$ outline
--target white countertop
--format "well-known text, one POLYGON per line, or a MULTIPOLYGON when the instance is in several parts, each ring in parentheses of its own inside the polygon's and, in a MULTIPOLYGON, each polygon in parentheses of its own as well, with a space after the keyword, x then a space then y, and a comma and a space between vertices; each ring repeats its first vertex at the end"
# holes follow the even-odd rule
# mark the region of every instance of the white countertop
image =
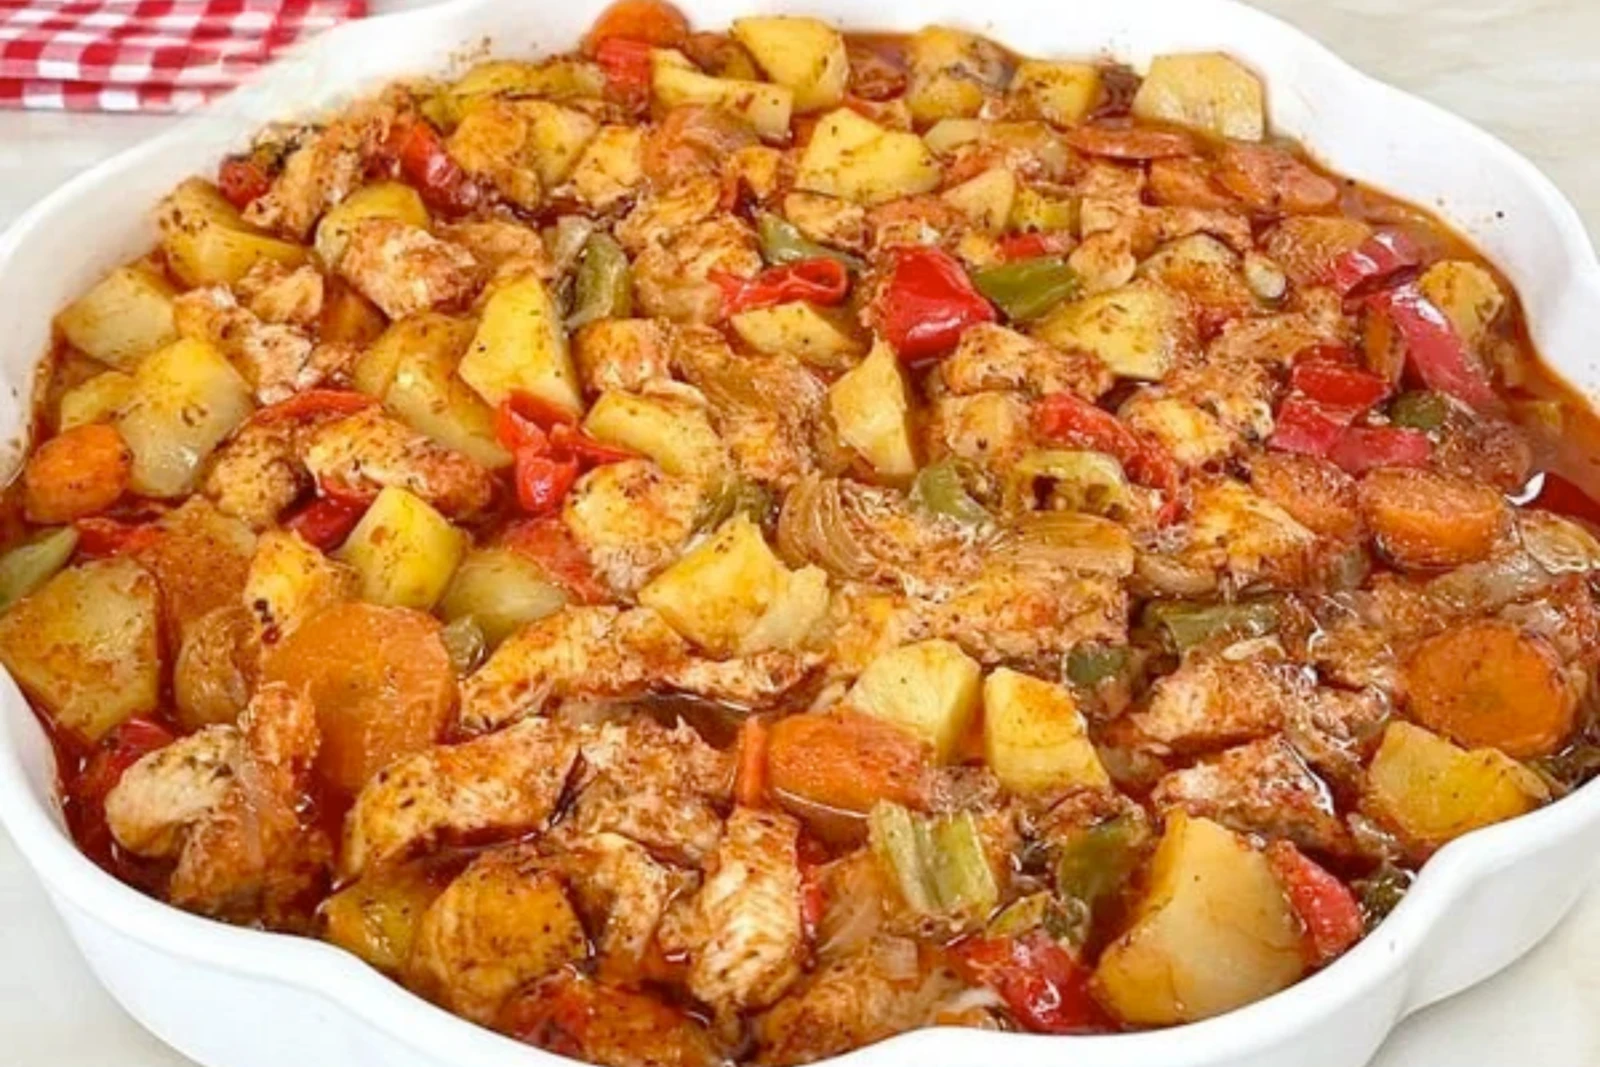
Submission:
MULTIPOLYGON (((1600 14, 1600 0, 1255 0, 1316 35, 1363 69, 1444 105, 1490 129, 1541 165, 1579 206, 1593 233, 1600 233, 1600 14)), ((1415 1017, 1397 1031, 1372 1067, 1441 1067, 1517 1063, 1549 1067, 1600 1067, 1600 892, 1600 885, 1537 951, 1490 982, 1415 1017)), ((135 1025, 95 983, 11 845, 0 830, 0 1065, 19 1067, 182 1067, 188 1063, 135 1025)), ((0 226, 68 176, 166 126, 166 119, 0 113, 0 226)), ((406 5, 378 0, 379 9, 406 5)))

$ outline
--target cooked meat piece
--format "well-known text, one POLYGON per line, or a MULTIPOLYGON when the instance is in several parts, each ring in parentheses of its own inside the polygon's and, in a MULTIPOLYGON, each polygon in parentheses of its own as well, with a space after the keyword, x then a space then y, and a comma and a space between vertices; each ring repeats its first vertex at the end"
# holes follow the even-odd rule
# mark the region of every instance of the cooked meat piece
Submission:
POLYGON ((801 880, 796 851, 800 824, 787 815, 740 808, 734 810, 699 893, 663 934, 664 948, 687 952, 690 962, 687 984, 692 993, 722 1016, 773 1005, 800 977, 804 938, 801 910, 801 880))
POLYGON ((162 858, 176 855, 181 850, 190 827, 215 810, 236 787, 235 770, 240 760, 242 742, 239 730, 230 724, 205 727, 145 756, 126 770, 105 799, 105 815, 112 834, 120 846, 137 855, 162 858))
POLYGON ((476 286, 478 266, 471 254, 459 246, 434 237, 425 230, 390 219, 371 218, 360 221, 353 230, 336 266, 340 274, 393 320, 418 312, 463 303, 476 286))
POLYGON ((209 342, 231 360, 244 374, 262 403, 274 403, 319 383, 326 374, 313 358, 316 346, 300 326, 264 320, 250 310, 239 306, 231 292, 219 286, 188 291, 174 299, 174 315, 179 331, 185 336, 209 342))
POLYGON ((692 889, 696 880, 692 872, 656 861, 647 850, 626 836, 615 833, 564 832, 569 824, 565 824, 550 836, 570 838, 571 844, 552 858, 567 879, 574 898, 590 929, 596 930, 595 945, 601 974, 625 983, 631 981, 648 962, 655 945, 656 932, 671 902, 692 889))
POLYGON ((721 195, 721 186, 718 179, 705 175, 686 178, 640 198, 628 215, 617 224, 614 235, 630 255, 637 256, 650 247, 664 244, 691 225, 709 219, 716 213, 721 195))
POLYGON ((588 324, 580 329, 574 337, 574 358, 586 390, 594 394, 613 390, 642 392, 654 383, 671 380, 671 369, 666 331, 660 321, 649 319, 606 319, 588 324))
POLYGON ((325 210, 341 202, 362 183, 367 162, 384 143, 395 117, 394 104, 388 97, 356 104, 321 131, 313 131, 288 155, 282 170, 267 193, 253 201, 244 212, 245 220, 303 242, 325 210))
POLYGON ((938 365, 942 381, 951 392, 962 395, 997 390, 1018 390, 1034 397, 1067 391, 1091 401, 1106 393, 1114 383, 1114 375, 1098 357, 1088 353, 1058 349, 996 324, 982 324, 965 331, 955 351, 938 365))
POLYGON ((927 451, 932 461, 952 458, 967 462, 986 478, 981 489, 987 497, 998 497, 1006 474, 1034 444, 1030 418, 1030 405, 1021 395, 1007 391, 986 391, 964 396, 938 396, 931 403, 926 431, 927 451))
POLYGON ((1199 482, 1192 488, 1190 538, 1182 557, 1193 566, 1210 569, 1234 588, 1267 587, 1292 587, 1302 582, 1310 569, 1316 537, 1279 506, 1239 482, 1224 477, 1199 482))
POLYGON ((961 645, 965 651, 988 667, 1009 661, 1043 662, 1057 660, 1078 644, 1097 641, 1121 644, 1126 638, 1127 594, 1114 578, 1066 574, 1042 565, 1009 565, 997 559, 987 564, 977 578, 959 587, 948 600, 919 607, 922 626, 930 636, 944 637, 961 645))
POLYGON ((311 478, 301 459, 294 428, 288 425, 248 422, 215 454, 203 484, 203 492, 215 502, 219 510, 244 522, 255 530, 265 530, 274 524, 280 514, 310 486, 311 478))
POLYGON ((471 515, 486 509, 496 492, 492 473, 471 458, 434 442, 374 407, 317 427, 307 435, 303 461, 322 487, 335 486, 341 497, 375 497, 381 488, 395 486, 417 495, 449 516, 471 515))
POLYGON ((754 231, 736 218, 719 216, 690 224, 663 237, 659 243, 650 243, 640 251, 633 265, 635 296, 645 314, 684 323, 706 324, 719 320, 723 309, 722 289, 708 279, 712 271, 740 277, 752 277, 763 268, 754 231))
POLYGON ((403 976, 409 985, 456 1013, 483 1024, 493 1022, 506 1000, 519 988, 583 958, 588 950, 583 928, 559 878, 549 870, 535 850, 525 846, 510 846, 483 853, 423 913, 403 976))
POLYGON ((264 322, 297 326, 304 330, 316 327, 322 312, 325 292, 324 276, 312 266, 304 265, 291 269, 271 259, 261 259, 239 280, 235 288, 239 297, 250 311, 264 322))
POLYGON ((1224 658, 1190 657, 1174 671, 1158 679, 1149 692, 1146 705, 1125 720, 1141 740, 1163 752, 1194 752, 1223 747, 1268 736, 1283 730, 1288 705, 1305 699, 1312 686, 1308 671, 1292 665, 1255 660, 1232 661, 1224 658))
POLYGON ((868 247, 869 235, 865 210, 862 206, 846 200, 814 193, 795 191, 786 195, 783 202, 783 214, 807 239, 852 252, 863 252, 868 247))
POLYGON ((597 575, 619 596, 631 597, 657 573, 674 561, 695 531, 702 512, 703 492, 698 481, 670 476, 649 460, 631 460, 600 466, 581 477, 569 493, 561 511, 564 522, 586 554, 597 575))
POLYGON ((704 1025, 649 994, 621 989, 566 970, 537 983, 509 1003, 501 1014, 498 1027, 520 1040, 558 1055, 611 1067, 717 1067, 728 1060, 704 1025))
POLYGON ((497 219, 484 219, 438 224, 433 228, 436 236, 465 250, 481 269, 496 277, 511 277, 532 272, 546 282, 554 280, 557 273, 542 239, 536 230, 512 221, 497 219))
POLYGON ((543 828, 563 792, 578 757, 578 740, 569 730, 547 720, 529 719, 487 736, 456 745, 442 745, 404 758, 376 774, 363 789, 346 817, 341 863, 343 877, 354 878, 368 868, 447 841, 472 841, 495 835, 511 837, 543 828))

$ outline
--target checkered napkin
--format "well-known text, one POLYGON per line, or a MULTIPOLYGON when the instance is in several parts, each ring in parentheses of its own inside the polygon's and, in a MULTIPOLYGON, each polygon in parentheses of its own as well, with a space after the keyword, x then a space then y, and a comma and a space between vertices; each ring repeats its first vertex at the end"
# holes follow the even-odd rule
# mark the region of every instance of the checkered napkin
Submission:
POLYGON ((224 91, 301 40, 345 20, 366 15, 367 0, 0 0, 0 108, 161 113, 187 109, 224 91))

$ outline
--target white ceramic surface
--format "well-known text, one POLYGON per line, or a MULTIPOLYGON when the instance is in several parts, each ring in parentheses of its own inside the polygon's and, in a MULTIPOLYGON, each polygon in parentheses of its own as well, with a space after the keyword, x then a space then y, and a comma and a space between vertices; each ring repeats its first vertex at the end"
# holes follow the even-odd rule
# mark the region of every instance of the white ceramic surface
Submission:
MULTIPOLYGON (((1520 286, 1542 350, 1569 378, 1600 387, 1600 369, 1586 339, 1600 333, 1600 272, 1575 214, 1531 167, 1465 124, 1360 77, 1309 41, 1254 11, 1205 0, 1124 0, 1116 5, 1073 5, 1072 18, 1040 26, 1036 7, 1021 0, 987 0, 986 19, 974 23, 955 2, 876 4, 867 20, 847 0, 708 0, 684 5, 706 26, 752 9, 811 10, 846 23, 909 27, 930 20, 966 22, 1040 54, 1109 51, 1137 63, 1160 51, 1221 46, 1246 58, 1270 80, 1275 126, 1301 139, 1343 171, 1439 208, 1474 237, 1520 286)), ((279 1067, 284 1064, 527 1064, 544 1058, 425 1006, 331 948, 207 924, 156 904, 104 877, 70 847, 49 802, 49 752, 9 683, 0 684, 0 814, 102 980, 134 1015, 175 1046, 213 1067, 279 1067)), ((1594 786, 1558 806, 1454 844, 1431 863, 1406 903, 1375 935, 1328 971, 1262 1004, 1183 1030, 1111 1038, 1048 1039, 943 1030, 914 1034, 850 1057, 860 1063, 908 1062, 914 1057, 964 1065, 1006 1054, 1039 1063, 1065 1055, 1085 1065, 1355 1064, 1364 1062, 1397 1018, 1494 972, 1542 936, 1569 906, 1589 876, 1600 835, 1600 792, 1594 786)), ((488 33, 506 50, 559 47, 572 41, 597 5, 573 3, 560 13, 485 0, 472 1, 341 32, 214 114, 78 179, 0 239, 0 334, 9 340, 0 369, 13 390, 0 397, 0 434, 19 425, 31 358, 42 349, 49 313, 106 267, 139 249, 150 237, 141 209, 184 174, 201 169, 292 100, 328 99, 386 76, 429 68, 488 33)))

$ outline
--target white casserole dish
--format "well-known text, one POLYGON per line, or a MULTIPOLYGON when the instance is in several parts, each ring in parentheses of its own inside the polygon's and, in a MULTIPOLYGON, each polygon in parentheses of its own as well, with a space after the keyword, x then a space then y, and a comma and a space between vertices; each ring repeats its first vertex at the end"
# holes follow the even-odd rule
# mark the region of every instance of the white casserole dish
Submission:
MULTIPOLYGON (((751 11, 811 13, 857 29, 911 29, 935 21, 970 26, 1032 55, 1109 54, 1139 66, 1160 52, 1221 48, 1253 66, 1267 80, 1273 125, 1346 174, 1441 212, 1505 271, 1521 293, 1538 347, 1557 370, 1591 397, 1600 394, 1600 266, 1576 212, 1541 174, 1505 146, 1461 120, 1357 73, 1313 41, 1262 13, 1225 0, 1121 0, 1057 14, 1045 0, 890 0, 868 7, 853 0, 679 0, 696 24, 714 28, 751 11)), ((164 1040, 209 1067, 284 1067, 291 1064, 405 1067, 524 1067, 557 1059, 464 1022, 418 999, 350 956, 323 944, 223 926, 157 903, 104 874, 76 850, 59 815, 52 748, 10 679, 0 674, 0 818, 37 874, 95 972, 128 1011, 164 1040)), ((1367 1060, 1399 1018, 1492 975, 1535 945, 1575 903, 1600 849, 1599 781, 1552 807, 1454 842, 1428 864, 1404 903, 1373 935, 1329 969, 1266 1001, 1204 1023, 1137 1035, 1059 1038, 954 1030, 922 1030, 849 1055, 855 1065, 931 1062, 979 1067, 1002 1057, 1023 1065, 1070 1061, 1077 1067, 1352 1067, 1367 1060)), ((48 344, 51 315, 110 267, 144 250, 155 237, 148 209, 181 178, 213 169, 221 154, 242 144, 261 123, 339 101, 393 77, 440 69, 488 39, 498 53, 533 54, 571 46, 604 0, 545 4, 460 0, 443 6, 348 26, 328 34, 248 88, 169 133, 74 179, 0 236, 0 376, 0 439, 20 440, 26 430, 34 366, 48 344)))

